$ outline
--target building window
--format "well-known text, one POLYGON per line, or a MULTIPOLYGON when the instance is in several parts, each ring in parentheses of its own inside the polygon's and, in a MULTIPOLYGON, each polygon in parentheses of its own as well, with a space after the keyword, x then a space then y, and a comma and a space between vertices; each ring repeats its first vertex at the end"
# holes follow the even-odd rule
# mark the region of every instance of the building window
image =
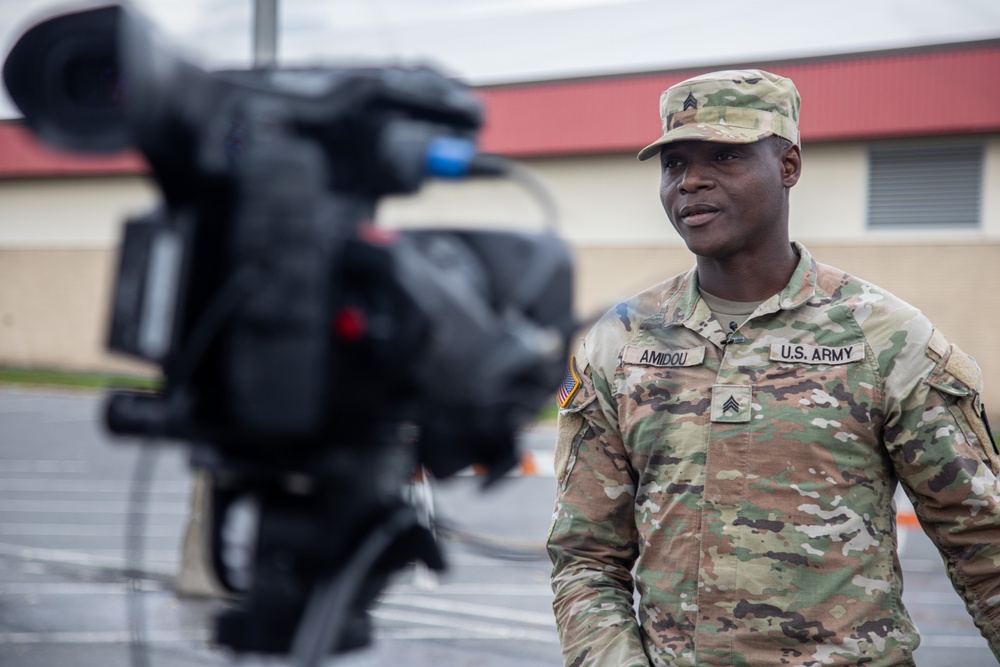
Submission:
POLYGON ((867 225, 872 229, 899 228, 975 228, 980 226, 984 153, 984 143, 979 140, 916 140, 872 145, 869 149, 868 160, 869 169, 867 225))

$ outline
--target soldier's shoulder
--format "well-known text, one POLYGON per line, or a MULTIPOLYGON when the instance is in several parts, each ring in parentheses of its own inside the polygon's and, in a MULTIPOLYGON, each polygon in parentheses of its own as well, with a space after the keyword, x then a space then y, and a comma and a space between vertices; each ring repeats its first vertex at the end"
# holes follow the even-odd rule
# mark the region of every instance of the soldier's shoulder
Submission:
POLYGON ((668 311, 672 303, 684 288, 689 274, 680 274, 656 284, 620 302, 606 311, 589 332, 585 340, 588 354, 594 363, 604 359, 607 363, 612 358, 616 359, 621 348, 638 335, 639 331, 650 322, 663 321, 664 313, 668 311))
POLYGON ((618 303, 606 311, 593 327, 592 333, 607 334, 615 334, 623 338, 631 338, 648 321, 662 318, 664 313, 681 290, 685 282, 686 274, 681 274, 656 284, 618 303))
POLYGON ((889 291, 869 281, 825 265, 818 265, 819 271, 818 285, 831 297, 833 302, 848 307, 854 320, 884 368, 892 367, 890 361, 902 357, 918 358, 924 356, 935 327, 919 308, 889 291))
POLYGON ((844 304, 852 310, 862 325, 882 324, 885 320, 904 321, 915 320, 929 323, 919 308, 894 294, 888 290, 865 279, 827 265, 817 263, 818 273, 817 283, 824 292, 829 295, 833 303, 844 304))

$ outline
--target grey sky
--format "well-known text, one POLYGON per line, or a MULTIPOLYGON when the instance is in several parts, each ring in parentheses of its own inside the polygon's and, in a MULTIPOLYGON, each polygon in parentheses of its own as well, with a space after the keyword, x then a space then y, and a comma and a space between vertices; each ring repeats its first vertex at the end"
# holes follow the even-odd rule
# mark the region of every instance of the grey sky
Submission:
MULTIPOLYGON (((668 0, 280 0, 279 62, 283 65, 332 63, 347 59, 427 61, 471 83, 495 83, 754 61, 994 38, 1000 38, 1000 0, 800 0, 771 6, 781 10, 766 12, 765 5, 738 0, 714 0, 710 3, 685 3, 668 0)), ((206 67, 250 65, 253 0, 135 0, 135 5, 161 28, 169 40, 206 67)), ((32 19, 56 9, 86 5, 55 0, 0 0, 0 50, 4 55, 32 19)), ((0 117, 17 116, 5 95, 0 95, 0 117)))

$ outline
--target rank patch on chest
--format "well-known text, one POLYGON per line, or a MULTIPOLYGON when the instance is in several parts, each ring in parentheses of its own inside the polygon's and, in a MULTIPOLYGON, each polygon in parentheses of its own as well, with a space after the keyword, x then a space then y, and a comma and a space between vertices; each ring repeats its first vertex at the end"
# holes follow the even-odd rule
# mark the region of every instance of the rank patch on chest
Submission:
POLYGON ((686 349, 659 349, 634 346, 626 346, 622 354, 622 360, 623 364, 644 365, 662 367, 681 367, 701 365, 704 361, 706 350, 705 346, 686 349))
POLYGON ((742 423, 749 422, 751 417, 752 387, 745 385, 713 385, 712 392, 712 407, 711 418, 713 422, 730 423, 742 423))
POLYGON ((858 343, 850 346, 842 347, 813 346, 787 342, 776 342, 771 344, 770 360, 789 363, 820 364, 832 365, 859 362, 864 360, 865 352, 863 343, 858 343))

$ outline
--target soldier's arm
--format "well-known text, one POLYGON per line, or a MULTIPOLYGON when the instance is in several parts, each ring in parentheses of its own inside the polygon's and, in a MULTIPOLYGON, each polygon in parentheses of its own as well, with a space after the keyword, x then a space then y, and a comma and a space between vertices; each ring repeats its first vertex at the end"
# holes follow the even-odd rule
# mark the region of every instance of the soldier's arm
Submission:
POLYGON ((951 581, 995 655, 1000 659, 1000 488, 996 476, 1000 469, 1000 463, 979 397, 982 386, 981 373, 972 359, 935 332, 921 358, 911 362, 924 367, 911 389, 887 416, 886 439, 896 469, 924 529, 940 550, 951 581))
POLYGON ((558 488, 555 511, 548 541, 548 550, 553 563, 552 585, 555 594, 554 607, 565 663, 574 667, 649 667, 633 609, 633 582, 631 572, 637 553, 637 539, 634 518, 635 481, 630 461, 623 447, 612 408, 600 393, 607 385, 597 387, 585 361, 577 366, 580 384, 566 408, 560 414, 556 459, 558 488))

